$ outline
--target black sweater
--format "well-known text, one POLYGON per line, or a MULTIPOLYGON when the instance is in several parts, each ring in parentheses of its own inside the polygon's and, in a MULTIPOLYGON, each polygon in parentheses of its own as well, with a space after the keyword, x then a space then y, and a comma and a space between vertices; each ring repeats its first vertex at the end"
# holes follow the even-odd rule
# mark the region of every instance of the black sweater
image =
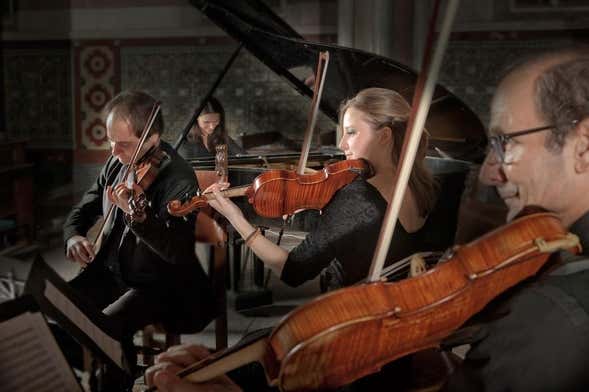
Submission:
MULTIPOLYGON (((181 308, 180 312, 193 313, 198 309, 200 325, 196 329, 203 328, 212 316, 212 292, 209 281, 195 255, 194 248, 194 216, 186 220, 170 216, 167 212, 167 202, 173 199, 181 199, 186 194, 194 194, 196 187, 196 179, 191 167, 177 154, 169 144, 161 141, 161 147, 170 157, 170 161, 158 174, 156 179, 145 192, 147 198, 151 203, 151 207, 147 209, 147 219, 141 223, 130 223, 121 217, 122 210, 115 209, 117 217, 113 228, 105 239, 93 263, 99 263, 120 277, 128 287, 134 287, 168 291, 177 294, 178 303, 181 308)), ((64 241, 75 235, 86 236, 88 231, 103 213, 104 191, 108 185, 114 185, 121 169, 122 164, 111 156, 102 169, 97 179, 81 200, 71 211, 64 225, 64 241)))
MULTIPOLYGON (((281 275, 283 282, 296 287, 322 273, 322 289, 333 289, 353 284, 366 278, 379 235, 387 204, 376 188, 364 180, 359 178, 337 192, 324 210, 315 229, 307 235, 304 241, 290 252, 281 275)), ((457 210, 462 190, 461 178, 454 180, 448 177, 441 184, 438 202, 421 229, 413 233, 409 233, 397 222, 389 250, 386 265, 421 251, 433 251, 442 250, 452 245, 456 228, 457 210)))

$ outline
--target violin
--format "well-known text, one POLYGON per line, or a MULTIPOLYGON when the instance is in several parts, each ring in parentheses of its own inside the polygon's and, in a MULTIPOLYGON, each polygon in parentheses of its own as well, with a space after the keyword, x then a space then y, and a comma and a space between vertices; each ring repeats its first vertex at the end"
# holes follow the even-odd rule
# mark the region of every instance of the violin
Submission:
POLYGON ((241 344, 238 351, 230 350, 216 354, 180 371, 177 375, 195 383, 203 382, 250 362, 259 361, 264 367, 268 383, 284 391, 307 391, 337 388, 377 371, 385 364, 403 356, 425 349, 439 347, 440 342, 501 293, 525 279, 534 275, 546 264, 553 252, 564 249, 574 252, 580 251, 579 239, 565 230, 555 214, 543 212, 521 217, 466 245, 454 247, 450 258, 418 276, 392 283, 382 281, 353 286, 325 294, 296 309, 285 317, 269 334, 262 332, 252 341, 241 344))
MULTIPOLYGON (((279 169, 267 171, 257 176, 252 184, 232 188, 222 191, 223 195, 227 197, 247 196, 248 200, 258 215, 269 218, 278 218, 308 209, 314 209, 321 210, 331 199, 337 191, 358 177, 369 178, 374 175, 372 167, 365 159, 341 161, 328 165, 316 173, 300 175, 292 171, 279 169)), ((198 194, 182 204, 179 200, 173 200, 168 203, 167 208, 169 213, 174 216, 184 216, 209 204, 207 202, 215 197, 213 193, 198 194)))
POLYGON ((129 205, 134 215, 139 214, 144 211, 148 204, 145 194, 145 192, 155 180, 162 169, 171 161, 169 155, 158 146, 154 146, 144 154, 144 156, 133 166, 135 182, 142 190, 138 193, 132 192, 129 201, 129 205))
POLYGON ((137 185, 144 191, 146 191, 156 179, 159 173, 170 161, 169 155, 158 146, 154 146, 148 151, 144 155, 137 163, 134 168, 137 185))
MULTIPOLYGON (((345 161, 332 164, 315 174, 305 174, 305 169, 311 145, 311 140, 327 72, 327 66, 329 62, 329 52, 319 52, 316 76, 313 91, 313 96, 301 153, 296 172, 284 170, 270 170, 256 177, 253 184, 237 187, 223 191, 225 197, 246 196, 258 215, 268 218, 276 218, 293 215, 297 212, 308 209, 314 209, 321 210, 329 201, 335 192, 352 181, 359 175, 370 177, 374 175, 373 170, 366 161, 345 161)), ((193 211, 202 208, 207 205, 209 200, 214 199, 214 195, 211 193, 192 197, 190 201, 183 203, 178 200, 174 200, 168 203, 167 208, 169 213, 174 216, 184 216, 193 211)))

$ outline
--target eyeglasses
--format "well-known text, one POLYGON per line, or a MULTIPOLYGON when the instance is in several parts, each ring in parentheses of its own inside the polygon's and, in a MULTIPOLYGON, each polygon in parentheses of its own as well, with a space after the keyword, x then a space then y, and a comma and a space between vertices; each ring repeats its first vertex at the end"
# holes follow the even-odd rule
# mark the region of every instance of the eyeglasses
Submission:
MULTIPOLYGON (((516 137, 538 132, 556 128, 559 126, 555 125, 550 125, 533 128, 510 133, 508 134, 502 134, 496 135, 489 137, 489 142, 490 148, 494 150, 501 163, 505 163, 505 149, 508 142, 512 139, 516 137)), ((578 120, 575 120, 571 122, 568 124, 573 128, 578 122, 578 120)))

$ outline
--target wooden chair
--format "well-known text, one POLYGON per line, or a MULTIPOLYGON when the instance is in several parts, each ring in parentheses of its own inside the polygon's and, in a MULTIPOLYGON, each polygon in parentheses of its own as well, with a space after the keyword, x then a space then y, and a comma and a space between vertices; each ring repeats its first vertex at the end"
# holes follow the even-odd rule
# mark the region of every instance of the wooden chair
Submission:
MULTIPOLYGON (((211 254, 209 258, 209 276, 211 280, 215 297, 217 314, 215 321, 216 349, 219 350, 227 347, 228 341, 227 318, 226 282, 227 260, 227 233, 224 227, 218 221, 214 219, 214 211, 211 207, 207 207, 200 210, 197 216, 195 228, 195 236, 196 242, 208 244, 211 246, 211 254)), ((194 170, 200 190, 204 190, 218 179, 218 175, 217 171, 201 170, 194 170)))
MULTIPOLYGON (((226 348, 228 344, 226 288, 227 242, 227 233, 225 229, 214 217, 214 209, 207 207, 198 211, 195 227, 195 242, 202 243, 210 245, 211 249, 209 260, 209 277, 212 284, 215 300, 216 317, 215 322, 215 349, 220 350, 226 348)), ((151 325, 143 328, 143 347, 155 347, 161 350, 165 350, 169 347, 180 343, 180 335, 166 331, 160 325, 151 325), (165 342, 163 346, 153 339, 154 332, 163 332, 165 336, 165 342)), ((205 171, 195 170, 195 174, 200 189, 203 190, 218 179, 217 171, 205 171)))

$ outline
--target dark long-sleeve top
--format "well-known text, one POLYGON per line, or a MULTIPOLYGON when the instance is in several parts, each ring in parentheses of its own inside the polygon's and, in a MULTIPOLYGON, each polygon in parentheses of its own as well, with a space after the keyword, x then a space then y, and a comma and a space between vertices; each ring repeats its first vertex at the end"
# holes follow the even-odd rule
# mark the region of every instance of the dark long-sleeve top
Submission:
MULTIPOLYGON (((303 242, 290 251, 281 274, 281 280, 292 286, 297 286, 321 274, 322 290, 333 289, 353 284, 366 278, 374 252, 387 206, 387 202, 375 188, 365 180, 358 178, 337 192, 323 211, 316 228, 308 234, 303 242)), ((443 250, 452 244, 456 225, 458 206, 463 184, 459 179, 455 181, 447 181, 442 185, 436 207, 428 217, 423 227, 416 232, 408 233, 399 222, 396 226, 385 264, 403 259, 419 251, 430 251, 443 250), (436 228, 435 222, 443 222, 443 226, 436 228)))
MULTIPOLYGON (((182 145, 179 147, 178 153, 182 156, 186 158, 193 158, 214 157, 217 151, 209 151, 201 141, 193 138, 189 135, 182 145)), ((226 140, 227 146, 227 152, 228 156, 236 155, 241 154, 245 154, 246 152, 243 148, 238 145, 231 137, 227 136, 226 140)))
MULTIPOLYGON (((170 161, 158 174, 155 180, 145 192, 147 198, 151 203, 146 212, 148 217, 141 223, 122 219, 122 211, 115 208, 117 216, 114 226, 105 240, 93 263, 104 263, 105 267, 119 275, 128 287, 156 287, 162 290, 175 290, 178 295, 200 303, 212 303, 212 293, 208 279, 196 257, 194 250, 194 218, 185 219, 169 216, 166 208, 168 201, 175 199, 181 199, 187 194, 194 194, 196 187, 196 179, 191 167, 176 153, 170 145, 162 141, 160 147, 170 156, 170 161)), ((64 225, 64 241, 75 235, 86 236, 88 231, 103 213, 104 191, 108 185, 113 186, 123 164, 111 156, 105 164, 96 180, 77 205, 73 208, 64 225)), ((203 307, 203 312, 212 311, 203 307)))
POLYGON ((471 342, 472 346, 461 366, 450 377, 444 389, 446 391, 589 391, 589 375, 587 362, 589 352, 589 211, 571 226, 570 231, 579 236, 585 253, 574 258, 562 251, 560 256, 565 258, 566 263, 548 273, 526 281, 500 296, 475 317, 475 325, 483 326, 471 342))

